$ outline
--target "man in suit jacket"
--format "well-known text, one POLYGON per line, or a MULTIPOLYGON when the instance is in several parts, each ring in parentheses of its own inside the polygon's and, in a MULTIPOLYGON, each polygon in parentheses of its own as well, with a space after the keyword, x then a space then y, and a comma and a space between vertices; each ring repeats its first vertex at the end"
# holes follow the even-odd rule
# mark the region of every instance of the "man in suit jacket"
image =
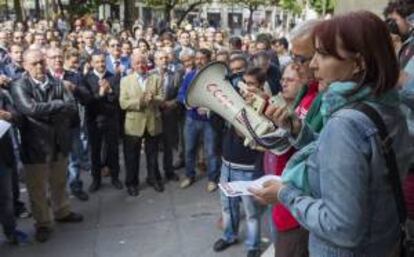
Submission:
POLYGON ((24 66, 27 73, 20 79, 14 81, 11 90, 17 111, 23 114, 24 121, 21 127, 22 159, 26 169, 25 177, 34 219, 36 223, 36 238, 40 243, 49 239, 51 233, 52 222, 49 209, 49 198, 51 201, 55 218, 58 222, 79 222, 83 220, 82 215, 71 212, 68 196, 66 190, 66 179, 67 157, 71 147, 69 124, 72 116, 76 111, 74 98, 59 80, 47 75, 44 57, 40 50, 31 49, 26 51, 24 55, 24 66), (48 196, 48 187, 50 191, 50 198, 48 196))
POLYGON ((174 73, 167 69, 169 62, 167 52, 160 50, 155 53, 155 59, 156 69, 155 74, 160 78, 162 86, 163 98, 164 102, 160 106, 162 117, 162 135, 161 139, 163 147, 163 166, 166 180, 178 181, 179 177, 174 173, 173 160, 173 149, 178 146, 178 135, 179 131, 178 128, 179 110, 177 100, 176 98, 178 93, 178 85, 176 81, 174 73))
POLYGON ((107 42, 108 42, 108 54, 106 57, 106 65, 107 71, 112 72, 110 73, 114 74, 122 76, 126 75, 127 70, 127 67, 123 67, 121 60, 121 45, 118 39, 114 38, 110 38, 107 42))
POLYGON ((95 45, 95 37, 94 32, 90 30, 87 30, 82 32, 82 38, 85 44, 85 46, 83 50, 80 54, 80 64, 82 69, 82 71, 86 63, 89 63, 91 57, 94 53, 99 52, 95 45))
POLYGON ((119 127, 119 83, 120 79, 118 75, 114 75, 106 70, 105 59, 104 53, 97 52, 92 55, 92 70, 83 78, 82 85, 89 93, 89 97, 86 101, 85 109, 85 115, 91 150, 91 156, 93 181, 89 189, 90 193, 99 190, 101 183, 101 168, 103 168, 105 163, 102 159, 101 152, 105 151, 104 155, 106 156, 108 165, 111 171, 112 185, 118 189, 122 189, 122 184, 119 179, 119 153, 118 149, 119 127), (104 150, 102 148, 103 142, 105 146, 104 150))
MULTIPOLYGON (((1 208, 0 217, 0 224, 2 225, 4 233, 8 241, 13 244, 17 244, 19 241, 19 235, 20 231, 16 230, 15 210, 13 208, 13 199, 14 201, 12 185, 12 178, 15 168, 15 154, 13 148, 13 142, 12 135, 13 131, 9 128, 7 132, 0 136, 0 210, 1 208)), ((0 88, 0 121, 5 121, 10 123, 14 123, 20 120, 20 115, 18 114, 13 106, 9 93, 4 89, 0 88)))
POLYGON ((134 53, 131 60, 134 72, 122 79, 120 93, 120 104, 122 109, 126 111, 124 149, 126 164, 126 185, 131 196, 138 196, 140 158, 141 144, 143 139, 145 139, 145 150, 147 162, 147 183, 160 193, 164 190, 158 165, 158 151, 159 137, 162 131, 162 127, 161 114, 159 110, 159 105, 163 102, 162 87, 160 77, 155 74, 147 74, 148 61, 147 56, 140 53, 134 53))

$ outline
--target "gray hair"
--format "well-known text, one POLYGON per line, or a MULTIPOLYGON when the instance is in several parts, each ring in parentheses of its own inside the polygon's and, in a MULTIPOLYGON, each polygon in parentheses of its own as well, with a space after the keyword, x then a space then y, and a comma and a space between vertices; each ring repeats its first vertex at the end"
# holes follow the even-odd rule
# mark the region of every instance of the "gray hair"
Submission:
POLYGON ((289 38, 291 42, 300 39, 302 39, 310 37, 312 33, 314 28, 319 24, 320 24, 322 20, 316 19, 312 19, 314 20, 309 20, 302 23, 295 27, 289 34, 289 38))
POLYGON ((179 59, 181 59, 185 57, 194 57, 195 55, 195 51, 193 49, 189 48, 183 48, 180 53, 179 55, 179 59))
POLYGON ((40 48, 29 48, 25 50, 23 54, 23 60, 26 61, 30 58, 28 57, 36 54, 38 54, 42 55, 42 52, 40 48))
POLYGON ((167 55, 168 54, 167 51, 163 50, 157 50, 154 54, 154 58, 157 59, 162 55, 167 55))

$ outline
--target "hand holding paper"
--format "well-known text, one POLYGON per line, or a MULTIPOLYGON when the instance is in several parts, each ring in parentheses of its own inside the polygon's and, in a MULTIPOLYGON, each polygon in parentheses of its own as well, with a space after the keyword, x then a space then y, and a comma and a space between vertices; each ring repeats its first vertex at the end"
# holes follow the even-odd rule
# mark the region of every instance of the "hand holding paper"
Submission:
POLYGON ((220 182, 219 187, 227 197, 234 197, 248 195, 253 195, 255 190, 260 190, 264 189, 264 185, 265 185, 273 181, 278 181, 279 183, 282 179, 278 176, 272 175, 267 175, 253 181, 237 181, 226 183, 221 183, 220 182))

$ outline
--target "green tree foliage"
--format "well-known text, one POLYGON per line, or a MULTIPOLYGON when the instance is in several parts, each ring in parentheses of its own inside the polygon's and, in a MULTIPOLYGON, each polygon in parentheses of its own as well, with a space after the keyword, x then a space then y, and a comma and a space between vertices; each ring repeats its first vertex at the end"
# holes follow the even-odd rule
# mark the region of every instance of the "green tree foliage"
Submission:
POLYGON ((70 0, 68 7, 67 5, 67 10, 70 16, 82 16, 86 14, 88 14, 95 13, 100 5, 105 3, 112 4, 117 4, 119 0, 70 0))
POLYGON ((21 3, 20 0, 13 0, 15 13, 16 13, 16 19, 17 21, 21 21, 23 20, 23 16, 21 3))
POLYGON ((279 6, 284 9, 290 11, 295 14, 300 14, 302 11, 304 4, 302 1, 296 0, 280 0, 279 2, 279 6))
POLYGON ((175 8, 179 8, 183 10, 184 11, 182 16, 178 18, 177 25, 179 26, 183 20, 184 20, 188 13, 189 13, 199 6, 203 4, 209 3, 212 1, 210 0, 143 0, 144 4, 145 4, 152 7, 157 8, 163 9, 164 13, 164 17, 166 21, 170 21, 171 19, 171 13, 175 8))
POLYGON ((325 14, 331 12, 333 12, 335 7, 336 1, 334 0, 310 0, 310 3, 313 8, 320 14, 325 14))

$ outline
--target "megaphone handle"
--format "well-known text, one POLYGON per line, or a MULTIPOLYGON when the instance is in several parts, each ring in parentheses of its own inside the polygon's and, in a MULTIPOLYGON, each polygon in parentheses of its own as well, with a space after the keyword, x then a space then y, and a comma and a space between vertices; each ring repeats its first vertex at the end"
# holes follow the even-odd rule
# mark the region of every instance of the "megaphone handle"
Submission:
POLYGON ((252 127, 249 120, 247 116, 247 112, 245 108, 244 107, 241 111, 241 116, 245 124, 248 131, 256 143, 261 146, 267 149, 271 149, 276 147, 278 145, 279 141, 276 140, 272 142, 270 142, 266 139, 260 138, 256 133, 252 127))

